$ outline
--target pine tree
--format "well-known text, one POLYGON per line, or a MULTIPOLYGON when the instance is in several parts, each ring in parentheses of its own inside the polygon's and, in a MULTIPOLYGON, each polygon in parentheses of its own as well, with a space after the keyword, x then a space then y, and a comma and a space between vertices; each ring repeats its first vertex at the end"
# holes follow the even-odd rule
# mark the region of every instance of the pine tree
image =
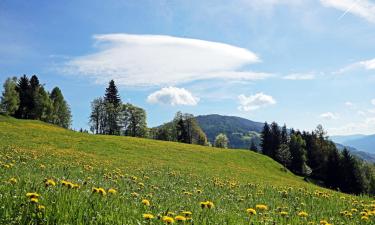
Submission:
POLYGON ((32 119, 40 119, 40 114, 42 113, 37 110, 40 110, 40 106, 38 104, 41 102, 38 102, 40 85, 38 77, 35 75, 33 75, 30 79, 30 88, 29 92, 30 100, 28 108, 29 114, 29 118, 32 119))
POLYGON ((114 108, 118 108, 120 106, 121 102, 117 88, 113 80, 112 79, 109 83, 109 86, 106 88, 105 95, 104 99, 106 103, 108 103, 113 104, 114 108))
POLYGON ((20 101, 19 106, 16 112, 15 113, 15 117, 17 118, 24 119, 28 119, 29 117, 29 108, 31 99, 30 98, 30 83, 28 77, 25 75, 23 75, 23 76, 19 78, 16 89, 19 94, 19 99, 20 101))
POLYGON ((119 96, 117 88, 113 80, 109 81, 109 85, 106 89, 104 100, 106 107, 106 114, 107 128, 108 128, 106 133, 110 135, 119 135, 120 133, 120 128, 118 125, 118 121, 120 113, 121 100, 119 96))
POLYGON ((327 162, 326 177, 326 185, 330 188, 335 189, 340 187, 340 183, 342 179, 341 166, 341 161, 340 154, 336 148, 329 153, 327 162))
POLYGON ((279 127, 277 123, 275 122, 274 121, 271 125, 271 144, 270 157, 274 159, 275 159, 276 156, 281 144, 281 132, 279 127))
POLYGON ((266 155, 271 156, 271 138, 271 131, 269 126, 267 122, 265 122, 264 125, 263 129, 261 133, 261 147, 262 153, 266 155))
POLYGON ((4 88, 1 99, 0 108, 0 112, 2 112, 6 114, 7 115, 13 116, 19 107, 20 102, 19 98, 19 94, 16 89, 17 83, 17 79, 18 78, 15 77, 11 78, 7 78, 3 86, 4 88))
POLYGON ((281 135, 281 144, 289 145, 288 144, 288 134, 286 124, 284 124, 283 128, 282 126, 281 135))
POLYGON ((345 148, 342 153, 342 158, 341 163, 342 167, 341 170, 343 177, 342 181, 340 186, 343 192, 350 193, 358 194, 363 192, 363 182, 360 169, 358 163, 355 158, 351 155, 349 151, 345 148))

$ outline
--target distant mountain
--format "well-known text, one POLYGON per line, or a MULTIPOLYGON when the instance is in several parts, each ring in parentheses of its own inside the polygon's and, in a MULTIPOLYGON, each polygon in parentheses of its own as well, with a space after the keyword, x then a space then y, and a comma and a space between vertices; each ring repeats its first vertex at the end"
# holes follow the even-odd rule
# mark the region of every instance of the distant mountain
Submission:
POLYGON ((349 146, 345 146, 341 144, 337 143, 335 143, 338 150, 339 149, 341 151, 345 148, 347 148, 351 154, 358 157, 359 158, 372 163, 375 163, 375 154, 370 153, 362 151, 360 151, 353 147, 349 146))
POLYGON ((260 133, 263 129, 264 123, 259 122, 255 122, 250 120, 239 117, 233 116, 226 116, 214 114, 210 115, 204 115, 196 117, 198 123, 207 136, 208 140, 213 144, 216 136, 220 133, 226 134, 229 140, 229 148, 240 148, 249 149, 252 139, 258 145, 260 141, 260 133))
POLYGON ((342 135, 330 136, 330 139, 335 142, 338 143, 345 143, 345 142, 354 140, 362 138, 366 136, 367 135, 359 134, 355 134, 353 135, 342 135))
POLYGON ((334 141, 343 145, 351 146, 359 150, 360 151, 362 151, 375 154, 375 134, 373 135, 358 135, 338 136, 333 136, 330 138, 334 141))

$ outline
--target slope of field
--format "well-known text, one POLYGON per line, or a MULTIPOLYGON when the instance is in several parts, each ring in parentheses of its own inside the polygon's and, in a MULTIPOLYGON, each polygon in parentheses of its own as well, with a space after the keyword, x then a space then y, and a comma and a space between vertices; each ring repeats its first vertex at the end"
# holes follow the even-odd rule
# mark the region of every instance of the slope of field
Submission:
POLYGON ((302 224, 319 224, 321 219, 338 224, 358 224, 372 221, 375 208, 370 198, 350 196, 322 189, 305 182, 301 178, 283 170, 281 166, 274 161, 260 154, 243 150, 229 150, 127 137, 102 136, 78 133, 36 121, 18 120, 0 116, 0 224, 161 224, 174 222, 184 224, 302 224), (367 214, 363 219, 361 212, 367 214))

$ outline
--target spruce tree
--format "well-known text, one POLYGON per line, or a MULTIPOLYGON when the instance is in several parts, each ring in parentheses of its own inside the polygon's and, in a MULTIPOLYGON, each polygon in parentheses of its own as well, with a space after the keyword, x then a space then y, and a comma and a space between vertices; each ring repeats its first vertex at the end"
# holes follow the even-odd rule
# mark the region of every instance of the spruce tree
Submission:
POLYGON ((23 75, 23 76, 19 78, 16 89, 19 94, 19 99, 20 101, 19 106, 16 112, 15 113, 15 117, 17 118, 24 119, 28 119, 29 117, 29 108, 31 99, 30 96, 30 83, 28 77, 25 75, 23 75))
POLYGON ((276 156, 281 144, 281 132, 279 127, 277 123, 275 122, 274 121, 271 125, 271 142, 270 157, 274 159, 276 158, 276 156))
POLYGON ((116 86, 114 81, 112 79, 109 83, 109 86, 106 88, 105 95, 104 99, 106 103, 108 103, 113 104, 114 108, 118 108, 120 106, 121 102, 121 100, 119 96, 118 90, 116 86))
POLYGON ((33 75, 30 79, 30 88, 29 92, 30 100, 28 108, 29 112, 29 118, 32 119, 40 119, 41 114, 42 113, 37 111, 41 108, 37 105, 40 103, 38 97, 39 99, 39 93, 40 85, 38 77, 35 75, 33 75))
POLYGON ((120 133, 120 128, 118 124, 118 121, 120 113, 121 100, 119 96, 117 88, 113 80, 109 81, 109 85, 106 89, 104 100, 106 107, 106 113, 107 129, 106 133, 110 135, 119 135, 120 133))
POLYGON ((262 153, 266 155, 271 156, 271 131, 269 126, 267 122, 265 122, 264 125, 263 129, 261 133, 261 142, 260 146, 261 146, 262 153))

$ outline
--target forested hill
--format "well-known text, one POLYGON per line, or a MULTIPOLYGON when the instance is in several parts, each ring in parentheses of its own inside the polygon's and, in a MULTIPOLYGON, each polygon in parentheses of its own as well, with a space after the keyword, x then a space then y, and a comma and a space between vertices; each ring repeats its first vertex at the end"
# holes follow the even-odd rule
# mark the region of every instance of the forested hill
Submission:
POLYGON ((214 143, 215 137, 220 133, 226 134, 229 140, 229 146, 232 148, 243 148, 248 149, 252 139, 257 143, 260 141, 259 134, 263 130, 264 123, 258 122, 253 121, 239 117, 233 116, 226 116, 215 114, 209 115, 201 115, 196 117, 197 122, 201 128, 207 136, 208 140, 212 143, 214 143))

